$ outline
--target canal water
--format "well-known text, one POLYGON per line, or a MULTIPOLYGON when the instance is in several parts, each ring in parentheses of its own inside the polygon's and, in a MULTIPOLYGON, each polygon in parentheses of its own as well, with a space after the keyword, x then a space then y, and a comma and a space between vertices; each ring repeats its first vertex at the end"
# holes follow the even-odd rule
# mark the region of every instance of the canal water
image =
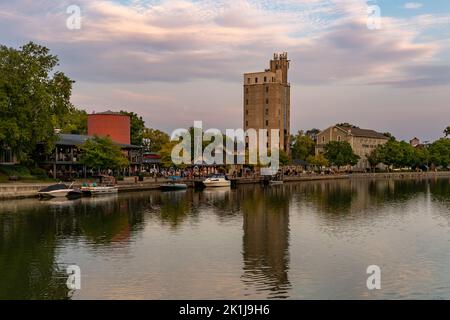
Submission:
POLYGON ((265 188, 255 185, 244 186, 230 190, 224 189, 197 191, 192 190, 164 193, 157 191, 122 194, 90 199, 41 201, 33 199, 0 202, 0 299, 246 299, 407 299, 450 299, 450 179, 434 179, 430 180, 347 180, 293 183, 265 188), (81 273, 81 290, 69 290, 66 285, 66 268, 70 265, 79 265, 81 273), (381 268, 381 290, 368 290, 366 283, 368 276, 366 268, 375 264, 381 268))

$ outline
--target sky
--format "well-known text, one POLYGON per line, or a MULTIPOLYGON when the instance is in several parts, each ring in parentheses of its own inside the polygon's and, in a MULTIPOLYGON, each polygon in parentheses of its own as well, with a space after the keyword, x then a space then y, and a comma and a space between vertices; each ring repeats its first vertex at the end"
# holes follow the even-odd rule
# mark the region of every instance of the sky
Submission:
POLYGON ((269 61, 275 52, 287 52, 291 63, 289 78, 291 85, 291 132, 313 128, 325 129, 336 123, 349 122, 361 127, 391 133, 399 139, 419 138, 424 141, 438 139, 450 121, 450 1, 356 0, 177 0, 0 0, 0 44, 17 48, 31 40, 46 46, 61 59, 59 69, 75 80, 72 103, 90 112, 125 109, 142 115, 147 126, 170 132, 177 128, 188 128, 197 120, 202 120, 205 128, 241 128, 243 120, 243 73, 261 71, 269 67, 269 61), (72 9, 74 5, 80 10, 80 20, 72 9))

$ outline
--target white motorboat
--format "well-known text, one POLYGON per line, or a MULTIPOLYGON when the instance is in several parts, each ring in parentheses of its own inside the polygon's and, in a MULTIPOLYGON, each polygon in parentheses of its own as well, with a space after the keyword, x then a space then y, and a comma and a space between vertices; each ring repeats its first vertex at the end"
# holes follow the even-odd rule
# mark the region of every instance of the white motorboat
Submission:
POLYGON ((226 179, 227 178, 223 175, 214 175, 204 180, 203 183, 205 186, 206 187, 230 187, 231 185, 231 181, 226 179))
POLYGON ((85 195, 92 196, 102 195, 113 194, 117 194, 118 192, 118 187, 114 186, 85 186, 81 188, 81 190, 85 195))
POLYGON ((39 197, 50 198, 59 198, 66 197, 70 198, 73 197, 73 198, 81 196, 81 191, 78 189, 71 188, 72 185, 68 186, 64 184, 61 183, 57 184, 51 185, 38 191, 38 195, 39 197))

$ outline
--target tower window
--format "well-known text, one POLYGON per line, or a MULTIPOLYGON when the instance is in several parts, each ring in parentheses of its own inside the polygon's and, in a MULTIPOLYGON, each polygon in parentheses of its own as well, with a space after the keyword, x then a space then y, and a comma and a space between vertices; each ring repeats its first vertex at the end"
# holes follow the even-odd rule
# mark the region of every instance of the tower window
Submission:
POLYGON ((249 103, 249 101, 250 100, 246 99, 246 105, 250 104, 249 103))
POLYGON ((264 82, 267 82, 267 77, 264 77, 264 82))
POLYGON ((248 127, 248 121, 246 121, 246 127, 248 127))
POLYGON ((266 120, 266 126, 270 125, 269 124, 269 122, 270 121, 266 120))
POLYGON ((269 104, 269 99, 266 99, 266 104, 269 104))
POLYGON ((246 110, 246 115, 248 115, 248 110, 246 110))
POLYGON ((246 87, 246 93, 250 92, 249 91, 248 87, 247 89, 246 87))
POLYGON ((269 87, 267 85, 266 87, 266 93, 270 92, 269 91, 269 87))

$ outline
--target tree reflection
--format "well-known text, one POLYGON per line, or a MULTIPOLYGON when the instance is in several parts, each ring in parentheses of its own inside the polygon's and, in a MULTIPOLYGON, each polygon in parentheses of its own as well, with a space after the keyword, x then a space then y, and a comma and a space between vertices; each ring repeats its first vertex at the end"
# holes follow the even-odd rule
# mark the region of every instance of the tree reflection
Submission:
POLYGON ((70 293, 65 284, 66 278, 65 272, 58 265, 55 260, 55 254, 57 243, 57 238, 54 232, 57 216, 47 212, 45 208, 30 206, 27 212, 0 214, 0 299, 67 299, 70 293))

